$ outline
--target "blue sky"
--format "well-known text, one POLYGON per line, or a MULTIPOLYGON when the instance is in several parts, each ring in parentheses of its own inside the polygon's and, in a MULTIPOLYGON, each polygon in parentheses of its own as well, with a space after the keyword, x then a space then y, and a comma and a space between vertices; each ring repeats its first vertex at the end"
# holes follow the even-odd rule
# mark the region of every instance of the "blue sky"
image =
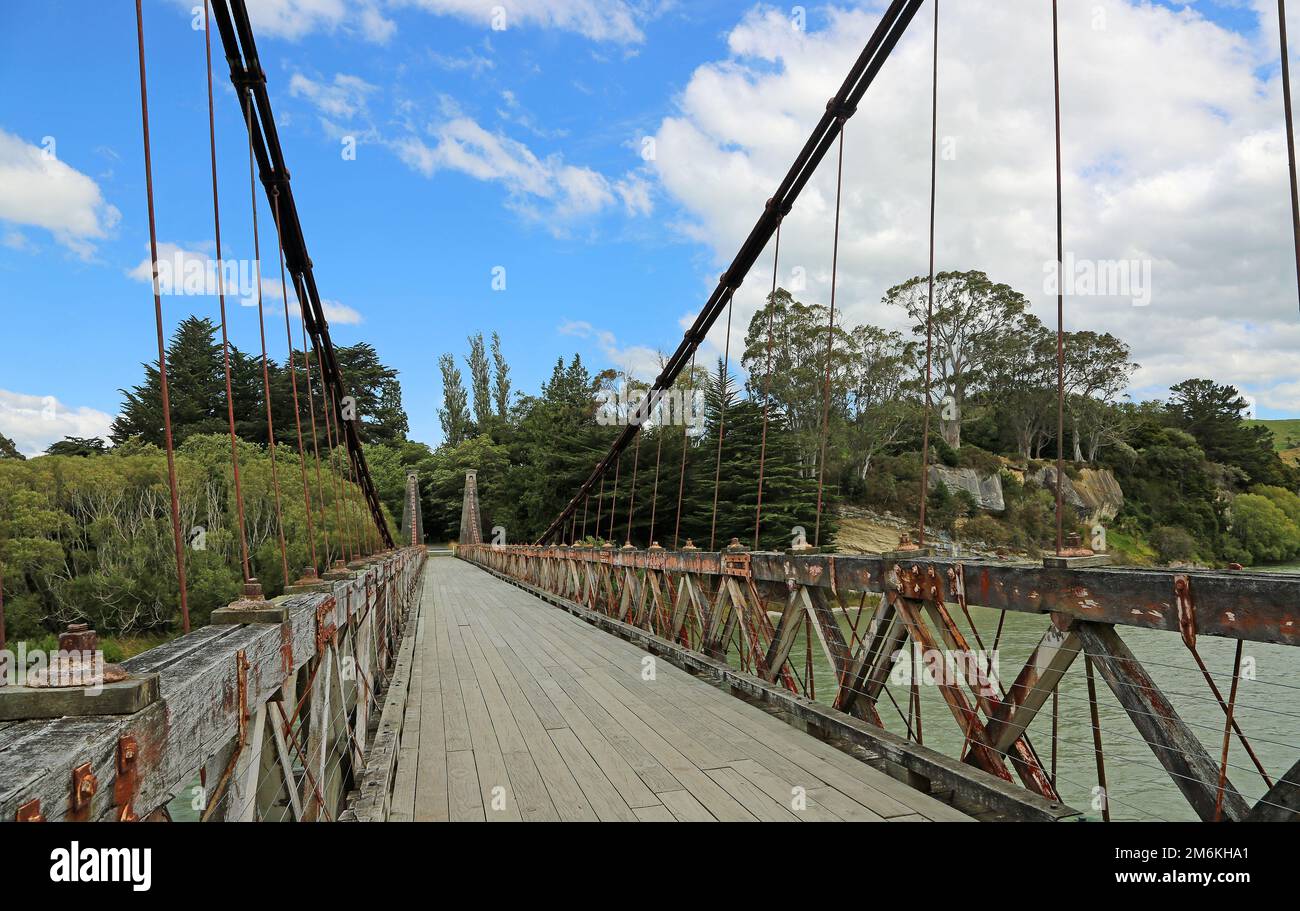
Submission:
MULTIPOLYGON (((775 142, 768 160, 727 120, 762 116, 729 112, 725 96, 703 111, 709 80, 742 75, 749 86, 795 74, 795 64, 744 43, 769 16, 789 17, 789 9, 713 0, 674 3, 649 0, 517 0, 505 31, 492 30, 490 6, 469 0, 252 0, 261 54, 319 286, 335 308, 331 326, 336 343, 369 340, 400 374, 413 438, 437 443, 438 354, 465 354, 468 333, 499 331, 517 389, 535 391, 559 355, 578 351, 594 366, 645 366, 655 349, 672 350, 738 238, 734 224, 751 224, 764 197, 819 112, 812 106, 790 114, 792 142, 775 142), (720 199, 700 204, 682 187, 710 181, 699 161, 647 162, 641 156, 644 136, 670 147, 674 123, 689 125, 735 186, 700 186, 720 199), (505 267, 506 291, 491 289, 495 267, 505 267), (355 161, 340 154, 347 136, 357 140, 355 161)), ((154 358, 152 295, 136 274, 148 246, 133 15, 130 4, 61 0, 6 0, 0 15, 0 74, 11 88, 0 103, 0 144, 11 156, 50 145, 64 171, 61 203, 29 198, 0 158, 0 275, 0 391, 8 395, 9 432, 90 432, 117 411, 121 388, 140 379, 139 363, 154 358), (35 431, 12 414, 55 398, 61 419, 35 431)), ((212 255, 203 34, 193 29, 189 0, 145 0, 158 240, 198 255, 212 255)), ((229 259, 252 256, 246 135, 214 32, 218 148, 224 253, 229 259)), ((858 47, 874 4, 808 7, 809 37, 858 47)), ((1260 44, 1258 1, 1190 4, 1224 33, 1260 44)), ((216 297, 164 297, 168 328, 192 312, 216 317, 216 297)), ((257 347, 256 310, 230 305, 232 340, 247 351, 257 347)), ((261 203, 262 255, 268 278, 276 271, 270 215, 261 203)), ((1261 397, 1261 416, 1292 414, 1281 394, 1261 397)), ((844 70, 837 60, 818 90, 829 98, 844 70)), ((1252 68, 1266 92, 1271 71, 1265 57, 1252 68)), ((1145 16, 1154 37, 1172 21, 1145 16)), ((272 331, 272 356, 283 357, 283 335, 272 331)), ((890 275, 900 281, 913 264, 909 255, 890 275)), ((1107 0, 1117 14, 1142 5, 1107 0)), ((863 300, 880 295, 864 278, 863 300)))

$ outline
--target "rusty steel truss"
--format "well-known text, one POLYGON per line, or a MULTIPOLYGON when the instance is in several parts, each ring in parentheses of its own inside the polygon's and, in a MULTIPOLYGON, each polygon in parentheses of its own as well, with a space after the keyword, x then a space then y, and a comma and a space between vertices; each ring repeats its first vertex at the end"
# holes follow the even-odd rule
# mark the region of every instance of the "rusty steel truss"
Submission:
MULTIPOLYGON (((834 711, 879 727, 890 673, 906 648, 960 657, 988 644, 971 641, 953 617, 975 605, 1045 617, 1043 638, 1006 690, 979 663, 955 661, 956 674, 937 681, 945 702, 965 741, 965 763, 1047 799, 1059 801, 1052 774, 1026 732, 1080 654, 1109 687, 1178 788, 1202 820, 1295 819, 1300 813, 1300 763, 1275 783, 1258 767, 1272 789, 1252 807, 1227 778, 1227 763, 1211 756, 1120 637, 1120 627, 1178 632, 1194 656, 1197 636, 1300 646, 1300 577, 1246 572, 1177 572, 1103 567, 1073 568, 931 556, 922 551, 860 556, 784 553, 674 551, 582 546, 502 546, 471 544, 458 547, 458 556, 529 587, 707 657, 738 664, 741 671, 803 697, 813 698, 810 659, 800 680, 800 663, 791 652, 801 629, 819 646, 835 675, 834 711), (846 634, 836 617, 836 606, 870 620, 846 634), (872 593, 877 606, 862 610, 872 593)), ((1208 671, 1205 676, 1242 745, 1255 756, 1208 671)))

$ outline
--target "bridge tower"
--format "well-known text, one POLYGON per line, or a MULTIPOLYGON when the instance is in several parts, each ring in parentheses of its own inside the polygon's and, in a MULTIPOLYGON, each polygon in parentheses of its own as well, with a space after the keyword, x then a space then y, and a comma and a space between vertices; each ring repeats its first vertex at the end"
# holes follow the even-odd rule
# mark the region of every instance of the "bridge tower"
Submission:
POLYGON ((417 546, 424 543, 424 533, 422 519, 422 511, 418 480, 418 472, 414 469, 408 469, 406 473, 406 490, 404 500, 401 528, 402 541, 403 545, 417 546))
POLYGON ((477 493, 476 470, 467 470, 466 474, 462 512, 458 542, 462 545, 482 543, 482 527, 477 493))

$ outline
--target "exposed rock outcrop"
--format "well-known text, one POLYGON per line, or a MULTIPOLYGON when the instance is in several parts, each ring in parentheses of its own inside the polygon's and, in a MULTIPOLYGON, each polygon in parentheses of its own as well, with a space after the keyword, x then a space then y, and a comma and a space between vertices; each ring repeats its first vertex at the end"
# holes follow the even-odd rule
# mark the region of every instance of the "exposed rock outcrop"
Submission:
MULTIPOLYGON (((1062 486, 1062 497, 1065 503, 1075 508, 1086 522, 1107 522, 1115 518, 1124 503, 1123 491, 1110 470, 1085 468, 1079 470, 1077 479, 1065 474, 1062 486)), ((1055 492, 1056 470, 1054 465, 1047 465, 1035 471, 1026 472, 1025 484, 1055 492)))
POLYGON ((1006 509, 1000 475, 995 474, 982 476, 973 468, 952 468, 940 465, 931 465, 929 473, 929 486, 934 489, 941 481, 953 494, 960 490, 965 490, 973 496, 980 509, 991 512, 1002 512, 1006 509))

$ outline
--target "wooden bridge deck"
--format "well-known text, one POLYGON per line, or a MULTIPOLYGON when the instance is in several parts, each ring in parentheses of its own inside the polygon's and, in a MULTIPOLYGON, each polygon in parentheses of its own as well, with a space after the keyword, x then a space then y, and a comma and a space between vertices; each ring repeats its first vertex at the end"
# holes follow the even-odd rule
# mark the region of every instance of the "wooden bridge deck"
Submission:
POLYGON ((659 659, 654 661, 655 680, 643 680, 644 651, 461 560, 435 557, 427 563, 402 743, 393 796, 392 819, 471 821, 897 821, 966 820, 971 818, 659 659), (796 788, 805 789, 806 809, 794 811, 796 788))

